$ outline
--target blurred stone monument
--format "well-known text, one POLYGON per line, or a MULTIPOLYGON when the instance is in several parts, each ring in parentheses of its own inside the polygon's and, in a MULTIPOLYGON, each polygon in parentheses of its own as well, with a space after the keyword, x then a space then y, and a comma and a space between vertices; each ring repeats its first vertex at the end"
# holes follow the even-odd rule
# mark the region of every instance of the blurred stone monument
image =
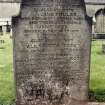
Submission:
POLYGON ((21 0, 0 0, 0 18, 8 18, 12 16, 17 16, 15 15, 19 14, 20 8, 20 4, 21 0))
POLYGON ((7 20, 6 28, 6 32, 9 33, 11 32, 11 24, 10 26, 7 20))
POLYGON ((2 37, 3 34, 3 30, 1 25, 0 27, 0 34, 2 37))
POLYGON ((16 105, 74 105, 71 100, 84 101, 88 99, 89 76, 90 54, 90 35, 91 31, 86 13, 84 1, 82 0, 23 0, 22 2, 20 14, 12 19, 13 25, 12 24, 13 29, 14 49, 14 64, 15 70, 16 86, 17 90, 16 105))
POLYGON ((105 44, 102 44, 102 53, 105 54, 105 44))

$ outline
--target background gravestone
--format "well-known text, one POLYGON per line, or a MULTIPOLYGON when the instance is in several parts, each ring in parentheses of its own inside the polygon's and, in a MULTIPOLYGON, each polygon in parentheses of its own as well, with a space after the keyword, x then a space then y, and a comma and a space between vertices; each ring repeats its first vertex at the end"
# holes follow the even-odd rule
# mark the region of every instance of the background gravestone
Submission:
POLYGON ((73 99, 82 101, 87 100, 88 96, 89 73, 90 43, 90 27, 87 19, 84 2, 83 0, 23 0, 22 2, 20 15, 17 17, 13 17, 13 26, 14 48, 14 62, 16 82, 17 93, 17 97, 16 104, 19 105, 70 105, 70 99, 73 99))
POLYGON ((0 3, 21 3, 21 0, 0 0, 0 3))
POLYGON ((20 6, 21 0, 0 0, 0 18, 7 18, 13 16, 17 16, 18 15, 20 10, 20 6))
POLYGON ((0 35, 3 35, 3 30, 1 25, 0 28, 0 35))
POLYGON ((105 54, 105 44, 102 44, 102 53, 105 54))

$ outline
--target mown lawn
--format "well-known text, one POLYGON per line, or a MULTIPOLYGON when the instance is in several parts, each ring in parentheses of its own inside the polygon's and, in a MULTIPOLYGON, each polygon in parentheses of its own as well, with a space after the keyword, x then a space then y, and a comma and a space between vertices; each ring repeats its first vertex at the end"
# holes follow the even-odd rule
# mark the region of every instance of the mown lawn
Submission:
POLYGON ((14 99, 15 95, 14 84, 13 67, 13 62, 12 58, 13 60, 12 55, 13 55, 12 52, 12 40, 11 40, 9 35, 7 34, 3 36, 0 36, 0 105, 13 105, 12 102, 13 104, 15 97, 14 99))
MULTIPOLYGON (((13 67, 13 55, 12 48, 13 50, 12 45, 12 40, 8 34, 7 34, 3 36, 0 36, 0 105, 13 105, 13 104, 15 100, 15 91, 14 84, 13 67), (2 41, 3 40, 5 41, 2 41)), ((92 101, 94 100, 97 101, 95 100, 101 101, 105 101, 105 54, 102 54, 102 43, 105 43, 105 41, 93 41, 92 43, 91 64, 90 81, 90 92, 89 96, 92 101)))
POLYGON ((97 41, 92 41, 91 57, 91 64, 90 79, 90 98, 93 100, 101 101, 105 101, 105 54, 102 53, 102 44, 105 44, 105 41, 103 40, 99 40, 97 41))

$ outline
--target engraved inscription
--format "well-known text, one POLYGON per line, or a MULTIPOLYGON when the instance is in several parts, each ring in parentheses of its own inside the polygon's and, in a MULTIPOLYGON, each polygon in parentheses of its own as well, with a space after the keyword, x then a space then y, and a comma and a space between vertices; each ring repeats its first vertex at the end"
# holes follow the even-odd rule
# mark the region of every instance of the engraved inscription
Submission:
POLYGON ((35 0, 33 1, 29 1, 23 2, 20 16, 13 19, 14 33, 14 37, 15 63, 15 71, 17 90, 17 105, 55 105, 54 102, 58 105, 66 105, 65 98, 69 104, 70 97, 78 100, 85 100, 87 97, 88 82, 89 62, 90 39, 89 38, 89 26, 86 17, 85 8, 83 0, 35 0))

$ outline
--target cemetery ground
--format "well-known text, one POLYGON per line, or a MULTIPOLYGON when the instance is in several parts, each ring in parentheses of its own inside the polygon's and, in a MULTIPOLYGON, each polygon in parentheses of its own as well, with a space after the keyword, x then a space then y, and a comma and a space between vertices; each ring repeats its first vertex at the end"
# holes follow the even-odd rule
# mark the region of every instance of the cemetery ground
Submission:
POLYGON ((10 38, 9 34, 7 34, 3 36, 0 36, 0 105, 14 105, 11 103, 13 103, 15 98, 14 83, 13 68, 12 70, 13 66, 13 62, 12 57, 13 56, 12 49, 12 40, 10 38))
MULTIPOLYGON (((13 105, 13 104, 15 100, 15 88, 14 84, 13 67, 13 56, 12 58, 13 54, 12 49, 13 49, 12 44, 12 39, 11 39, 9 34, 7 34, 3 36, 0 36, 0 105, 13 105)), ((102 53, 102 43, 105 43, 105 41, 99 40, 97 41, 92 41, 91 60, 91 64, 90 81, 90 85, 89 96, 91 101, 105 101, 105 61, 104 57, 105 59, 105 54, 102 53)))
POLYGON ((105 61, 104 57, 105 59, 105 54, 102 53, 102 44, 105 44, 105 40, 95 40, 93 41, 92 41, 91 56, 91 63, 90 78, 90 95, 89 95, 91 100, 100 101, 104 101, 105 103, 105 61))

